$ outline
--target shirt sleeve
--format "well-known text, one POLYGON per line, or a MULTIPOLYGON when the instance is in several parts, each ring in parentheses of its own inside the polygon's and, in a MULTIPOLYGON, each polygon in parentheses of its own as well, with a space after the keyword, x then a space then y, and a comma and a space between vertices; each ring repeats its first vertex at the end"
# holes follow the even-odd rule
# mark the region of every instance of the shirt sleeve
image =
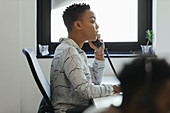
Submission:
POLYGON ((99 60, 95 59, 93 65, 91 66, 89 66, 92 77, 92 80, 95 85, 100 85, 102 81, 102 78, 104 74, 105 62, 105 60, 99 60))
POLYGON ((91 76, 88 69, 88 72, 83 69, 85 69, 82 58, 80 56, 78 52, 75 48, 68 48, 68 50, 66 50, 66 54, 63 63, 65 73, 71 84, 75 90, 77 92, 78 92, 81 97, 85 99, 89 99, 93 97, 95 98, 97 97, 101 97, 110 95, 113 91, 113 89, 112 85, 107 84, 105 85, 95 85, 91 84, 91 82, 88 78, 90 77, 91 79, 91 76))

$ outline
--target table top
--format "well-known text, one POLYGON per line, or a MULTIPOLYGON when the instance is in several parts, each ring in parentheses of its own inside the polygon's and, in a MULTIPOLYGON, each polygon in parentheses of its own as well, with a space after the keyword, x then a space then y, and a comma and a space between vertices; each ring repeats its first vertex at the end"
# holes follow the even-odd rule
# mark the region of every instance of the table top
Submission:
POLYGON ((110 106, 111 104, 115 106, 120 106, 122 102, 122 97, 123 99, 122 93, 117 94, 119 93, 115 94, 111 96, 104 97, 98 98, 93 98, 93 105, 97 108, 105 108, 110 106))
POLYGON ((114 76, 103 76, 102 81, 101 85, 102 84, 109 84, 116 85, 120 85, 120 81, 114 76))

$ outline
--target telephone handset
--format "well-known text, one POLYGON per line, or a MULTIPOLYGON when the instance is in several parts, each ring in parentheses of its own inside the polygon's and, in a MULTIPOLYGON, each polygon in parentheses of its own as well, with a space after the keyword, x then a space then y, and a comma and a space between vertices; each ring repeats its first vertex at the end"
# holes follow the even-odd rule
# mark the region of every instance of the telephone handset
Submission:
POLYGON ((103 42, 97 39, 96 41, 92 41, 92 42, 96 47, 100 48, 102 46, 103 42))
MULTIPOLYGON (((109 53, 107 48, 105 48, 105 52, 109 62, 114 73, 117 78, 118 76, 118 75, 114 67, 110 58, 109 53)), ((97 39, 96 41, 92 41, 92 42, 95 46, 99 48, 100 47, 102 47, 100 46, 104 43, 103 42, 97 39)))

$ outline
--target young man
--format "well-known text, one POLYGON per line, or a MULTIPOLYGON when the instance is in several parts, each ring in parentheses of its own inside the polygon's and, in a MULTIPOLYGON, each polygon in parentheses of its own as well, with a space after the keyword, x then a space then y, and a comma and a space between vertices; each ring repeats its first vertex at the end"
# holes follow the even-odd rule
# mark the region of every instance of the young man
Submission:
POLYGON ((134 60, 132 63, 125 65, 125 66, 119 75, 119 79, 121 83, 120 87, 123 93, 123 98, 122 105, 118 107, 111 106, 107 109, 102 112, 92 112, 91 110, 91 113, 170 113, 170 67, 168 63, 165 60, 161 59, 149 59, 144 57, 144 58, 134 60))
POLYGON ((93 45, 91 41, 95 41, 98 38, 100 41, 100 36, 98 33, 98 29, 99 27, 96 22, 96 18, 94 13, 90 10, 90 6, 85 4, 73 4, 65 10, 63 15, 64 23, 67 28, 68 32, 68 38, 61 38, 60 40, 61 44, 56 48, 54 57, 52 62, 51 69, 51 76, 50 80, 51 86, 51 98, 53 106, 56 113, 65 113, 66 110, 82 106, 88 106, 91 98, 101 97, 110 95, 114 92, 119 91, 118 87, 107 84, 108 85, 100 85, 104 71, 105 64, 104 55, 104 44, 99 48, 93 45), (88 41, 91 48, 95 49, 95 59, 92 67, 88 67, 87 57, 84 51, 81 49, 85 41, 88 41))

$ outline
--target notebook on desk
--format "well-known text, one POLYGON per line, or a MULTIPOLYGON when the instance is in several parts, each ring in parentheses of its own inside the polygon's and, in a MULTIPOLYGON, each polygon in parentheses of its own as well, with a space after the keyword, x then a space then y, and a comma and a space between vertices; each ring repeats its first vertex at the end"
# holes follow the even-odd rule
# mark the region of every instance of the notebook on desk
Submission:
POLYGON ((118 94, 115 94, 111 96, 104 97, 98 98, 93 98, 93 105, 97 108, 105 108, 110 106, 111 104, 115 106, 120 106, 122 102, 122 97, 123 99, 122 93, 118 94))
POLYGON ((104 76, 102 79, 102 83, 100 84, 106 84, 119 85, 120 83, 120 81, 116 78, 118 77, 112 76, 104 76))

